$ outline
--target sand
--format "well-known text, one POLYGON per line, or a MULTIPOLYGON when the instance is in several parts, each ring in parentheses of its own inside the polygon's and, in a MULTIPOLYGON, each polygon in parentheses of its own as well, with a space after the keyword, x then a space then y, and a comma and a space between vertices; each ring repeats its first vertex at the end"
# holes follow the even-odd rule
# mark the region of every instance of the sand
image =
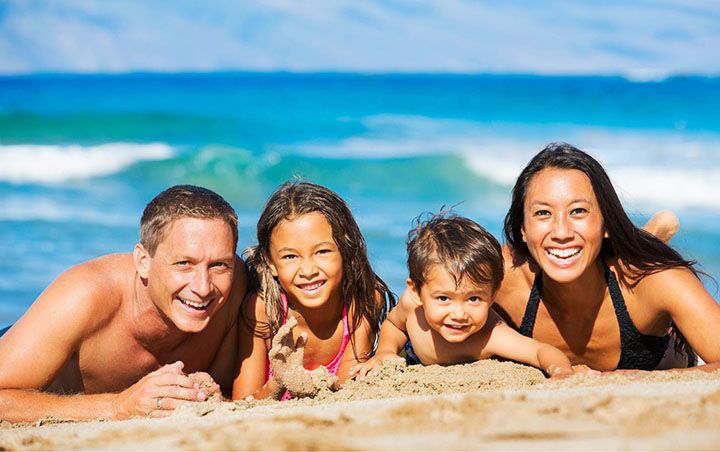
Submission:
POLYGON ((276 450, 379 449, 384 450, 615 449, 671 450, 694 449, 720 449, 720 372, 644 373, 639 376, 576 376, 560 381, 548 381, 535 369, 513 363, 487 360, 471 364, 443 367, 438 366, 384 367, 379 374, 363 382, 351 381, 337 392, 323 391, 314 398, 279 402, 206 402, 184 406, 169 418, 119 421, 74 422, 47 420, 29 425, 0 423, 0 449, 48 449, 215 450, 219 449, 276 450))

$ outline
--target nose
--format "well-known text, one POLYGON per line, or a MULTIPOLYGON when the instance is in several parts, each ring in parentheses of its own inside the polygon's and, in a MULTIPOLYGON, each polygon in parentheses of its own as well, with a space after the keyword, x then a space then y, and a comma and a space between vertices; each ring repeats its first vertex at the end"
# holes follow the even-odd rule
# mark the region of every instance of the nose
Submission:
POLYGON ((303 259, 300 265, 299 271, 299 275, 304 278, 310 279, 317 275, 318 271, 317 265, 314 259, 310 258, 311 259, 303 259))
POLYGON ((464 321, 467 317, 464 309, 462 303, 453 303, 450 310, 449 315, 452 321, 464 321))
POLYGON ((211 291, 211 286, 209 273, 208 269, 202 266, 197 266, 194 271, 191 283, 191 290, 197 295, 201 297, 205 297, 209 295, 211 291))
POLYGON ((559 241, 571 240, 573 237, 573 230, 572 225, 570 221, 566 216, 562 215, 558 215, 553 217, 552 234, 552 238, 559 241))

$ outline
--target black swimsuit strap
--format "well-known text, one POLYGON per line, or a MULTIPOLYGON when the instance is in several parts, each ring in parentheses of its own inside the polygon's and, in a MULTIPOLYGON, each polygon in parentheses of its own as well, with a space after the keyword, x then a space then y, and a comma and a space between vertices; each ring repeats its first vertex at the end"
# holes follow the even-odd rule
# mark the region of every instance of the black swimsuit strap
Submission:
MULTIPOLYGON (((667 347, 667 337, 660 337, 644 335, 637 330, 629 315, 616 275, 610 269, 604 261, 603 264, 605 278, 620 330, 621 351, 617 369, 638 369, 651 370, 655 368, 662 358, 667 347)), ((523 336, 532 337, 540 300, 540 293, 542 289, 542 272, 537 272, 519 331, 523 336)))
POLYGON ((540 292, 542 288, 542 272, 538 272, 535 277, 530 295, 519 331, 523 335, 532 338, 538 308, 540 300, 540 292))
POLYGON ((635 369, 652 370, 657 366, 664 356, 668 343, 668 336, 659 337, 640 333, 630 317, 615 274, 608 266, 604 264, 607 283, 620 329, 621 354, 617 365, 617 369, 635 369))

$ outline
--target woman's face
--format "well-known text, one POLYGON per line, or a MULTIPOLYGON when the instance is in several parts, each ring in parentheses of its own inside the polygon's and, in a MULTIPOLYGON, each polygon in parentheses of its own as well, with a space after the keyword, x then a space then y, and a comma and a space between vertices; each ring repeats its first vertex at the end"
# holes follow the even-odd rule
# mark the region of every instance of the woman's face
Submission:
POLYGON ((582 171, 571 169, 547 168, 537 172, 530 181, 524 203, 524 218, 522 234, 531 254, 546 275, 552 280, 563 283, 575 281, 594 263, 599 254, 605 233, 603 218, 593 189, 589 179, 582 171))

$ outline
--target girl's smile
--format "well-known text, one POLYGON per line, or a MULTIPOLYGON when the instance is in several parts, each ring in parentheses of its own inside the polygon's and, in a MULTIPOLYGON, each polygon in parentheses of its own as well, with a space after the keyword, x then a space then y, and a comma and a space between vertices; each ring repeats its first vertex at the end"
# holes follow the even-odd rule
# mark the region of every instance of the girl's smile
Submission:
POLYGON ((270 242, 270 253, 268 264, 286 293, 291 304, 295 302, 306 308, 316 308, 324 305, 330 300, 340 302, 342 282, 342 257, 333 237, 331 225, 320 212, 313 212, 281 221, 273 230, 270 242))

